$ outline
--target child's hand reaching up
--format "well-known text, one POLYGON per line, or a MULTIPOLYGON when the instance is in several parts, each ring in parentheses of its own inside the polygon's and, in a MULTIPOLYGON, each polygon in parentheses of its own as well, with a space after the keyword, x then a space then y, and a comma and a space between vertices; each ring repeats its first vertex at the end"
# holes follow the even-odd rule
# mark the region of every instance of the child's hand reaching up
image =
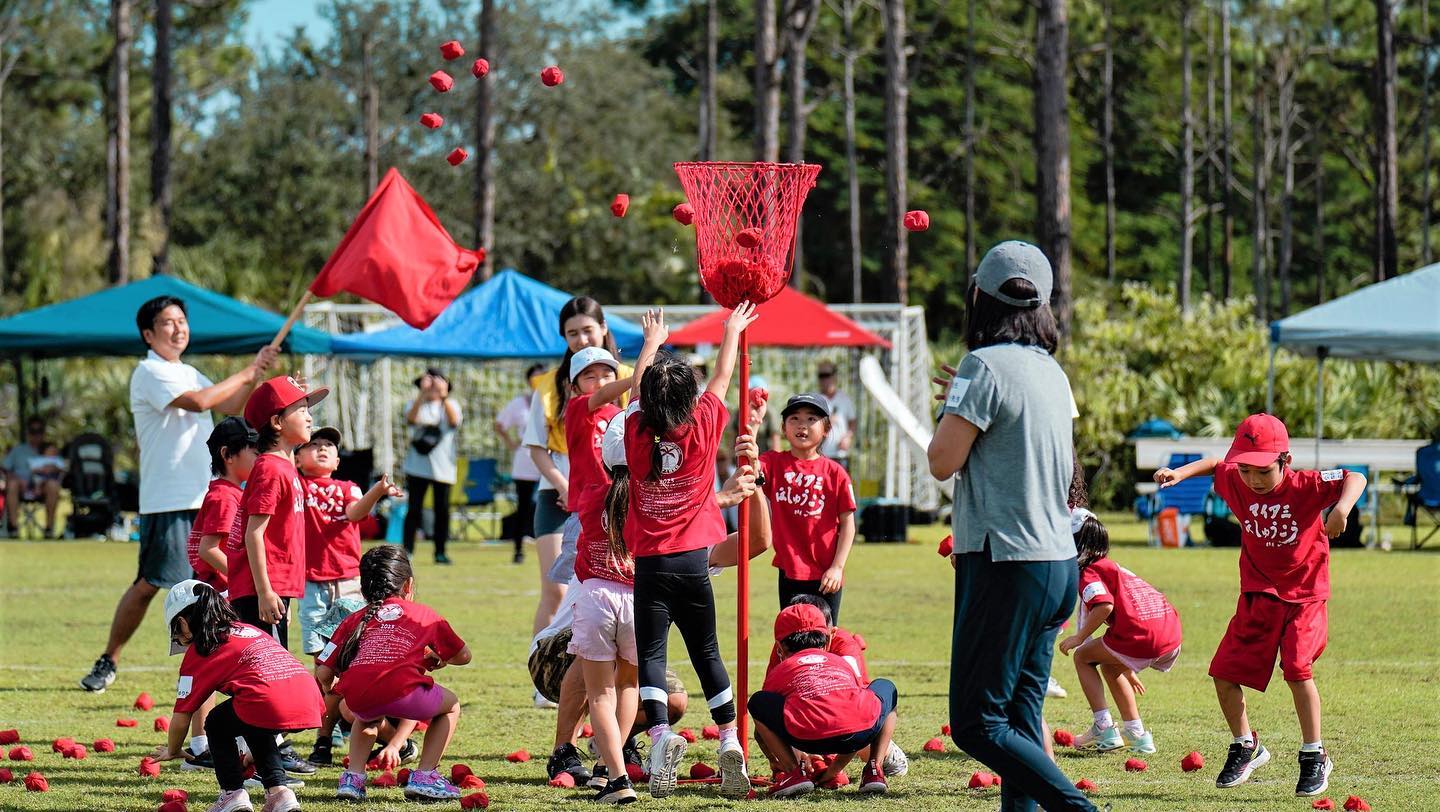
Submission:
POLYGON ((748 300, 737 305, 726 320, 725 325, 725 330, 727 334, 738 336, 743 330, 758 319, 757 306, 748 300))
POLYGON ((647 310, 641 317, 642 332, 646 343, 658 348, 668 340, 669 336, 668 326, 664 323, 663 308, 647 310))
POLYGON ((372 490, 378 492, 378 495, 382 497, 386 496, 394 498, 404 496, 404 491, 397 486, 391 479, 389 474, 384 474, 381 479, 372 486, 372 490))

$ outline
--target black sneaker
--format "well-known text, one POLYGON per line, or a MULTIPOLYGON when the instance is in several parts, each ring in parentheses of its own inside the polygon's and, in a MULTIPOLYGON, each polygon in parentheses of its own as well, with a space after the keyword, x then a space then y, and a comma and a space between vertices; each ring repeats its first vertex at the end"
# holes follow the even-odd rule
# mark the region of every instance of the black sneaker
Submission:
POLYGON ((592 776, 583 766, 578 749, 573 744, 567 743, 554 750, 547 762, 547 773, 549 778, 553 779, 561 773, 569 773, 575 780, 576 786, 587 785, 592 776))
POLYGON ((317 769, 315 765, 301 758, 290 742, 286 741, 279 749, 278 753, 284 769, 288 773, 294 775, 313 775, 317 769))
MULTIPOLYGON (((412 740, 407 738, 398 753, 401 766, 402 765, 415 761, 418 756, 418 749, 412 740)), ((372 749, 367 761, 374 761, 378 756, 385 746, 389 746, 387 742, 377 742, 376 746, 372 749)))
POLYGON ((1323 750, 1313 752, 1301 751, 1299 755, 1300 774, 1296 787, 1296 797, 1309 797, 1323 794, 1328 787, 1328 779, 1334 768, 1333 761, 1328 757, 1328 753, 1323 750))
POLYGON ((523 564, 525 560, 525 556, 523 550, 519 550, 514 553, 511 561, 515 564, 523 564))
POLYGON ((591 777, 586 786, 593 789, 602 789, 609 783, 608 773, 608 769, 603 763, 597 762, 592 769, 591 777))
POLYGON ((1254 738, 1253 746, 1247 747, 1242 743, 1231 743, 1225 764, 1216 780, 1216 788, 1230 788, 1245 783, 1256 769, 1266 764, 1270 759, 1270 754, 1259 741, 1258 734, 1252 734, 1254 738))
POLYGON ((334 762, 333 755, 333 741, 330 735, 318 736, 315 745, 307 760, 311 764, 317 766, 333 766, 334 762))
POLYGON ((637 795, 628 776, 622 776, 609 781, 605 786, 598 791, 593 800, 600 803, 618 804, 622 805, 632 803, 637 800, 637 795))
POLYGON ((434 563, 438 565, 448 565, 452 564, 451 558, 444 554, 437 554, 434 558, 434 563))
POLYGON ((90 673, 80 680, 80 686, 91 693, 102 693, 116 680, 116 665, 108 654, 102 654, 95 662, 90 673))
POLYGON ((641 745, 633 735, 626 740, 622 750, 623 759, 627 765, 633 764, 642 768, 642 771, 646 764, 645 758, 640 749, 641 745))
POLYGON ((214 765, 212 754, 208 748, 203 752, 197 755, 188 747, 183 750, 183 760, 181 761, 180 768, 185 771, 214 770, 214 765))

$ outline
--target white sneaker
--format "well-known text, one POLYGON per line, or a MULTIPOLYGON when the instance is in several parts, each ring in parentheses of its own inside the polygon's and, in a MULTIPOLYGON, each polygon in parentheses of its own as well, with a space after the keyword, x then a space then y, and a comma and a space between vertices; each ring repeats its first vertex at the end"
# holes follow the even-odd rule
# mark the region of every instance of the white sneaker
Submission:
POLYGON ((888 750, 883 760, 882 769, 883 774, 888 777, 903 776, 908 773, 908 758, 901 748, 892 740, 888 750))
POLYGON ((1052 675, 1049 679, 1046 690, 1046 698, 1066 698, 1068 694, 1065 690, 1052 675))
MULTIPOLYGON (((675 792, 677 787, 677 772, 688 745, 685 739, 672 731, 668 731, 658 740, 653 743, 648 757, 649 791, 652 797, 657 798, 667 797, 675 792)), ((724 758, 722 753, 721 763, 723 772, 724 758)))
POLYGON ((748 796, 751 786, 745 762, 744 753, 737 738, 723 739, 719 753, 720 777, 720 791, 723 796, 734 798, 744 798, 748 796))
POLYGON ((558 704, 543 696, 537 689, 534 694, 534 707, 537 709, 558 709, 558 704))
POLYGON ((246 790, 242 788, 234 791, 220 793, 217 802, 208 808, 207 812, 253 812, 254 808, 246 790))
POLYGON ((265 805, 262 812, 299 812, 301 806, 293 791, 287 786, 282 785, 275 792, 267 792, 265 805))

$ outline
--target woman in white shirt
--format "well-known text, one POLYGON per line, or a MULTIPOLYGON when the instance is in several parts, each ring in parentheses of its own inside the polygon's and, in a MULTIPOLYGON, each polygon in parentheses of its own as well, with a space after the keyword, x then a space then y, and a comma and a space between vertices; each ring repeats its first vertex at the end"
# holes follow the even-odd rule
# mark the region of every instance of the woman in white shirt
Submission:
POLYGON ((420 530, 426 491, 433 488, 434 525, 433 529, 434 559, 437 564, 451 564, 445 551, 449 536, 449 516, 451 489, 457 478, 457 439, 462 417, 460 404, 450 397, 450 382, 440 371, 432 367, 414 381, 420 392, 409 408, 406 418, 411 428, 411 437, 403 467, 410 506, 405 517, 403 543, 407 553, 414 553, 416 533, 420 530))

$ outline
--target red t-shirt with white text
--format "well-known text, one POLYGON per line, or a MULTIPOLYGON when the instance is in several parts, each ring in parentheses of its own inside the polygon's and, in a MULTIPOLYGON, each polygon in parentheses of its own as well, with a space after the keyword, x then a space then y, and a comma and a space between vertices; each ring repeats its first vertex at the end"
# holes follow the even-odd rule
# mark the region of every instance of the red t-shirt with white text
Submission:
POLYGON ((764 492, 769 499, 774 551, 773 564, 792 580, 820 580, 833 561, 838 541, 841 515, 857 510, 850 475, 840 464, 824 456, 805 461, 786 451, 768 451, 760 455, 759 468, 765 479, 764 492))
POLYGON ((227 589, 227 576, 199 557, 201 539, 207 535, 224 535, 219 547, 222 555, 226 554, 226 543, 233 529, 243 493, 242 487, 222 478, 216 478, 211 481, 201 506, 196 514, 187 543, 187 555, 197 578, 222 592, 227 589))
POLYGON ((244 540, 244 530, 251 516, 268 515, 269 521, 264 531, 265 555, 270 586, 281 597, 298 598, 304 595, 306 550, 304 515, 304 493, 298 472, 292 462, 277 454, 266 453, 259 456, 246 483, 240 511, 241 531, 237 544, 232 543, 227 552, 231 600, 257 595, 244 540))
POLYGON ((652 448, 657 444, 654 435, 642 426, 640 410, 644 404, 632 403, 625 416, 625 449, 631 477, 629 509, 624 532, 628 548, 635 557, 662 555, 691 551, 720 543, 726 537, 726 528, 714 493, 716 453, 728 418, 728 410, 718 397, 707 391, 700 396, 694 408, 692 422, 680 426, 658 441, 663 465, 657 479, 652 480, 652 448))
POLYGON ((1257 494, 1244 483, 1235 464, 1220 463, 1214 471, 1214 488, 1241 524, 1242 537, 1239 561, 1241 593, 1267 593, 1289 603, 1304 603, 1328 599, 1330 592, 1328 569, 1330 547, 1323 525, 1323 511, 1336 503, 1341 495, 1346 472, 1342 470, 1296 470, 1287 468, 1280 484, 1268 494, 1257 494))
POLYGON ((186 650, 180 669, 174 711, 193 714, 215 691, 231 696, 237 717, 248 725, 266 730, 293 731, 315 728, 320 722, 323 703, 318 687, 310 671, 272 637, 252 625, 237 623, 232 626, 228 640, 208 656, 201 656, 193 645, 186 650))
POLYGON ((595 502, 603 502, 611 480, 601 458, 601 442, 610 420, 620 413, 620 409, 612 403, 604 404, 592 412, 589 407, 589 395, 575 395, 568 401, 564 416, 565 433, 568 450, 569 470, 568 478, 569 490, 568 505, 572 513, 578 513, 595 502))
POLYGON ((762 689, 784 695, 783 715, 786 731, 792 736, 803 741, 814 741, 847 735, 869 729, 876 723, 881 709, 880 699, 866 688, 849 664, 838 655, 816 649, 808 649, 796 653, 783 660, 767 674, 762 689))
MULTIPOLYGON (((863 684, 868 685, 871 681, 868 675, 868 668, 864 655, 867 645, 861 636, 836 626, 832 631, 832 635, 826 651, 842 658, 852 665, 852 670, 857 670, 863 684)), ((766 672, 767 676, 781 661, 779 643, 774 643, 766 672)))
POLYGON ((361 544, 359 525, 349 520, 346 514, 347 507, 362 498, 363 494, 359 486, 352 482, 324 477, 304 477, 301 482, 305 493, 306 581, 319 582, 358 578, 361 544))
POLYGON ((340 650, 361 622, 367 622, 356 655, 341 674, 332 691, 346 699, 350 708, 373 709, 402 698, 417 688, 433 686, 434 681, 425 670, 425 650, 428 645, 442 660, 450 660, 466 645, 446 620, 429 607, 392 596, 371 616, 368 611, 355 612, 342 622, 318 658, 319 664, 338 669, 340 650))
POLYGON ((1119 654, 1136 659, 1157 659, 1173 651, 1181 645, 1182 630, 1178 614, 1162 593, 1127 569, 1108 558, 1101 558, 1085 568, 1080 574, 1079 589, 1081 602, 1087 611, 1099 604, 1111 604, 1113 609, 1106 621, 1109 628, 1104 635, 1105 644, 1119 654))
POLYGON ((579 512, 580 532, 577 543, 575 573, 578 579, 583 582, 592 578, 599 578, 631 586, 635 583, 633 557, 617 560, 609 551, 608 523, 603 498, 598 501, 593 501, 579 512))

